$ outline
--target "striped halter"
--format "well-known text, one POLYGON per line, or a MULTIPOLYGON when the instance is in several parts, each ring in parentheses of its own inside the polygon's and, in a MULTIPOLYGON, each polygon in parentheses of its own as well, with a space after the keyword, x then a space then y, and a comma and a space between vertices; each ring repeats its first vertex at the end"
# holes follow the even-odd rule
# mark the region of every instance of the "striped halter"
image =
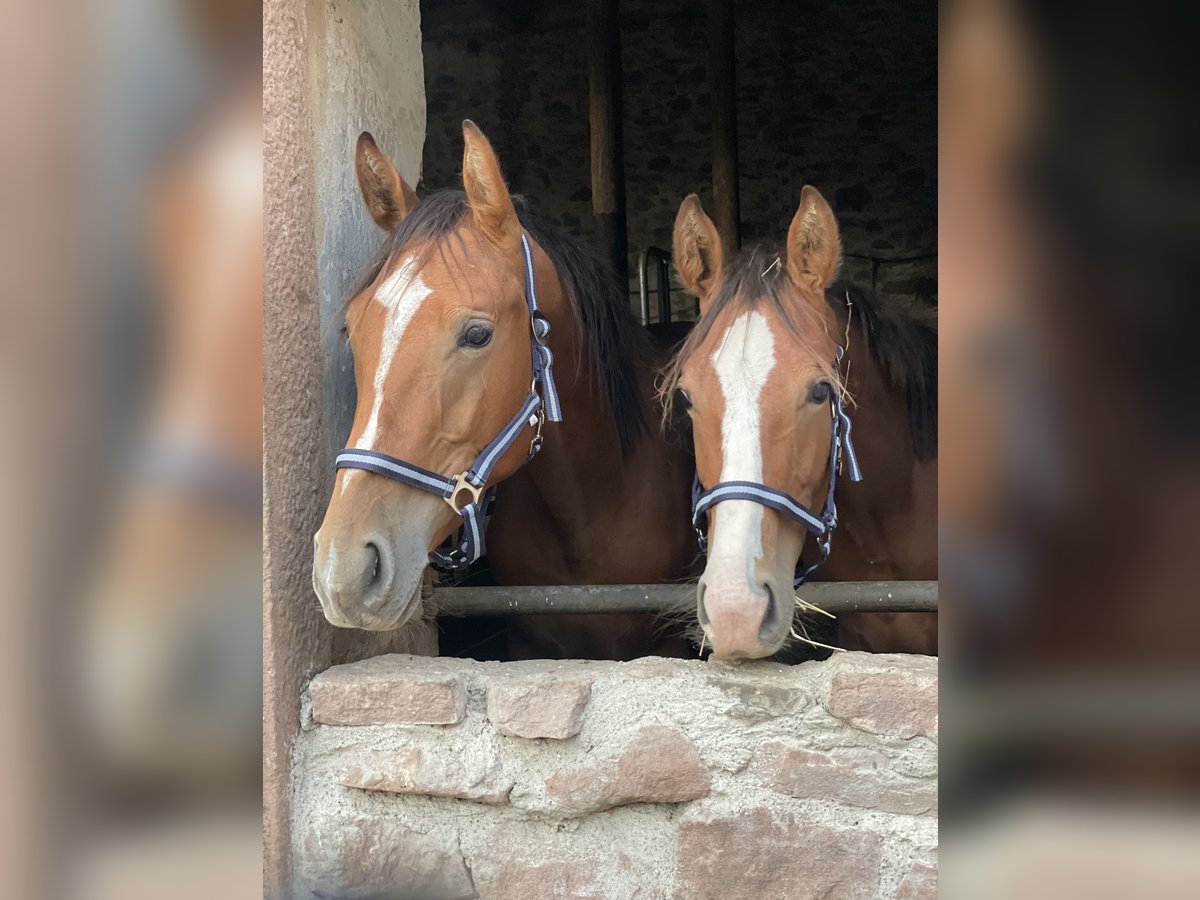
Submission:
MULTIPOLYGON (((708 510, 719 503, 729 500, 747 500, 778 511, 800 524, 817 539, 819 558, 806 568, 802 563, 798 568, 794 584, 798 588, 829 557, 831 537, 838 521, 835 493, 839 468, 844 454, 850 480, 857 483, 863 479, 851 441, 851 421, 843 407, 841 393, 835 387, 831 392, 832 429, 830 451, 830 479, 823 512, 819 514, 802 504, 785 491, 756 482, 746 481, 721 481, 705 491, 696 475, 693 482, 692 521, 698 537, 701 550, 707 552, 708 540, 702 523, 708 510)), ((838 346, 835 366, 840 366, 844 349, 838 346)))

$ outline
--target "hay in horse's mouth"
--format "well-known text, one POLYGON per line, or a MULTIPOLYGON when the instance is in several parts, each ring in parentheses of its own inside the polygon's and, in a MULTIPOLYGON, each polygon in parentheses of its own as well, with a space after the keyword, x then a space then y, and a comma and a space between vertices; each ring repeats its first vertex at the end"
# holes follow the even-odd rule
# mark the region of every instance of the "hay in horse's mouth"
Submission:
POLYGON ((818 613, 835 620, 837 616, 825 610, 817 605, 803 599, 798 594, 794 599, 794 603, 796 607, 804 611, 808 611, 818 613))
MULTIPOLYGON (((795 626, 790 629, 790 637, 814 647, 843 652, 845 649, 813 640, 808 634, 801 619, 796 619, 795 622, 799 627, 801 633, 797 633, 795 626)), ((797 595, 794 599, 794 606, 804 612, 815 612, 833 619, 837 619, 835 615, 797 595)))

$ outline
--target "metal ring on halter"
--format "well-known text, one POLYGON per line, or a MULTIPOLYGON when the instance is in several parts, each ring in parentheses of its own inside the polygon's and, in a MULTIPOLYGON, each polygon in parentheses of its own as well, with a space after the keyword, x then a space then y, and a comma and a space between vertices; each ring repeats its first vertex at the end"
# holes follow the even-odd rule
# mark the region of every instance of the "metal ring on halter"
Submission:
POLYGON ((469 505, 479 503, 484 489, 483 485, 476 485, 469 481, 469 472, 465 471, 453 478, 454 485, 449 495, 443 498, 455 513, 461 515, 462 509, 469 505), (471 499, 460 507, 457 502, 459 496, 465 490, 469 495, 471 499))

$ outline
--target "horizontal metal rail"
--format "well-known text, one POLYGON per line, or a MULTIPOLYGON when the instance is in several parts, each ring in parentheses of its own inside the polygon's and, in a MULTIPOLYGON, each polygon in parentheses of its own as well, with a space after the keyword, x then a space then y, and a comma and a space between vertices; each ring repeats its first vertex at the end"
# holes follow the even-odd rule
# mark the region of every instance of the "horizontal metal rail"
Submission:
MULTIPOLYGON (((574 585, 434 588, 430 603, 437 615, 456 616, 586 613, 674 613, 693 610, 696 602, 695 584, 624 584, 620 585, 574 585)), ((905 581, 899 582, 815 582, 802 587, 798 594, 806 601, 832 614, 860 612, 929 612, 937 610, 938 586, 937 581, 905 581)))

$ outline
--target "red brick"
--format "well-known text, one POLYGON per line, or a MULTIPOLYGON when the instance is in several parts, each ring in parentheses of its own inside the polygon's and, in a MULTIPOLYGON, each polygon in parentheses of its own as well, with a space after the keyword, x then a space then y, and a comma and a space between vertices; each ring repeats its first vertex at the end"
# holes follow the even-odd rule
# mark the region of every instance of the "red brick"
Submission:
POLYGON ((326 725, 451 724, 461 722, 464 716, 467 692, 464 677, 450 666, 436 659, 398 655, 386 655, 332 668, 316 676, 309 685, 313 720, 326 725))
POLYGON ((761 777, 776 791, 795 798, 831 799, 854 806, 894 813, 922 814, 937 810, 937 783, 935 778, 912 778, 896 771, 894 762, 883 754, 866 748, 838 748, 829 752, 821 752, 777 742, 763 745, 756 767, 761 777))
POLYGON ((920 658, 898 662, 893 659, 889 664, 870 668, 843 668, 833 674, 827 708, 829 713, 867 732, 905 739, 923 735, 936 739, 938 731, 938 692, 935 660, 920 658))
POLYGON ((693 808, 684 815, 679 826, 675 897, 679 900, 865 900, 875 897, 880 875, 881 843, 879 836, 860 830, 836 830, 787 816, 776 820, 768 809, 759 807, 719 816, 693 808))
POLYGON ((466 758, 462 755, 444 755, 430 754, 416 746, 392 751, 353 749, 338 752, 335 764, 336 780, 341 785, 370 791, 458 798, 493 804, 504 804, 514 783, 502 779, 496 766, 466 758))
POLYGON ((559 772, 546 780, 546 791, 551 810, 569 815, 580 815, 634 803, 678 803, 706 796, 710 789, 709 777, 692 742, 681 731, 665 726, 644 726, 620 753, 578 768, 559 772))
POLYGON ((578 734, 591 692, 591 681, 545 678, 499 680, 489 686, 487 692, 487 716, 500 733, 523 738, 567 739, 578 734))
POLYGON ((298 880, 312 892, 322 897, 349 898, 419 897, 423 900, 470 900, 477 895, 455 838, 422 833, 381 816, 341 812, 336 816, 307 821, 298 844, 296 866, 298 880))

